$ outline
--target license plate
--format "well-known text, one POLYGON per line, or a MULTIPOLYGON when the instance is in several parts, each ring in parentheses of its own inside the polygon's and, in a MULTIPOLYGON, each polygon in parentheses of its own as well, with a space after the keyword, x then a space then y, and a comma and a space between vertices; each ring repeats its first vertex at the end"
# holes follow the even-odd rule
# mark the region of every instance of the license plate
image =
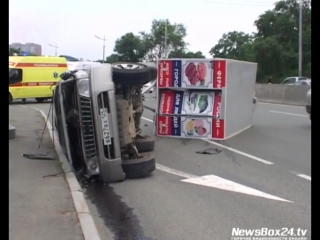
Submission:
POLYGON ((111 145, 112 142, 111 141, 110 127, 109 122, 109 118, 108 114, 107 109, 103 108, 104 109, 100 109, 100 114, 102 126, 102 130, 103 138, 104 145, 111 145))

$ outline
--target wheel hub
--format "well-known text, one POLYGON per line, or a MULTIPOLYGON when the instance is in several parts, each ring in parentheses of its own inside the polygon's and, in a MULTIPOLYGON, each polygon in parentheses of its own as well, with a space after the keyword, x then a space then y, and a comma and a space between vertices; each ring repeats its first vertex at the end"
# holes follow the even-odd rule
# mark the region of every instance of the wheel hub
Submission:
POLYGON ((133 69, 131 70, 136 69, 140 69, 144 68, 144 66, 140 64, 130 63, 118 63, 111 65, 114 67, 112 68, 125 69, 130 69, 128 70, 133 69))

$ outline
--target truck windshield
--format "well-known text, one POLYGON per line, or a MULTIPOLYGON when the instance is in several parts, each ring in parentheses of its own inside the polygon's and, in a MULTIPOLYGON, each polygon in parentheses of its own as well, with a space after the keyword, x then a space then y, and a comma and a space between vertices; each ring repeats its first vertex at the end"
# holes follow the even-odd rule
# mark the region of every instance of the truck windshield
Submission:
POLYGON ((9 69, 9 85, 12 84, 14 84, 22 82, 22 69, 10 68, 9 69))

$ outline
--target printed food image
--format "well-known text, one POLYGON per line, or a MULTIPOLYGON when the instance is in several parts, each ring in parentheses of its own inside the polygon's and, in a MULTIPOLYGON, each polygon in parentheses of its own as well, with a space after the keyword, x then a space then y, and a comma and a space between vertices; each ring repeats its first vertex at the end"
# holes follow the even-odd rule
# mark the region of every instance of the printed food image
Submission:
POLYGON ((185 70, 185 74, 187 77, 191 85, 204 85, 206 76, 207 74, 207 68, 206 64, 201 62, 196 65, 195 63, 191 62, 187 65, 187 66, 185 70))
POLYGON ((193 96, 190 92, 188 101, 187 103, 190 111, 193 112, 196 110, 198 98, 198 94, 193 94, 193 96))
POLYGON ((208 94, 204 94, 194 93, 190 92, 188 98, 187 103, 188 109, 190 112, 191 113, 202 113, 206 111, 209 105, 208 94))
POLYGON ((204 80, 207 74, 207 68, 206 64, 202 63, 199 63, 197 67, 198 81, 202 82, 200 81, 204 82, 206 80, 204 80))
POLYGON ((194 63, 190 62, 192 63, 189 63, 185 70, 185 74, 187 77, 191 85, 197 85, 198 80, 197 71, 197 67, 194 63))
POLYGON ((198 107, 200 111, 200 113, 204 112, 207 109, 208 105, 208 95, 201 95, 198 102, 198 107))
POLYGON ((207 131, 207 130, 204 126, 204 121, 201 119, 191 119, 193 120, 189 120, 186 125, 187 134, 191 136, 196 134, 200 136, 203 136, 207 131))

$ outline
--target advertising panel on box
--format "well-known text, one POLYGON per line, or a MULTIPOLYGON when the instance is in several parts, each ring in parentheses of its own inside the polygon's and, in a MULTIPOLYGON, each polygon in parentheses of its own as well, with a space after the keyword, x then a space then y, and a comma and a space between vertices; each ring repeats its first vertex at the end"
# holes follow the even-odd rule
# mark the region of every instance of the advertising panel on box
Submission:
POLYGON ((213 108, 215 99, 215 92, 193 91, 187 91, 165 90, 161 90, 160 93, 160 107, 159 114, 170 114, 193 115, 203 115, 207 116, 209 115, 214 116, 213 108))
POLYGON ((160 88, 164 87, 183 88, 203 88, 220 89, 226 86, 226 64, 225 60, 215 60, 199 59, 191 60, 185 59, 183 60, 159 60, 158 65, 158 87, 160 88))
POLYGON ((200 93, 207 97, 204 99, 211 99, 210 107, 208 113, 204 113, 202 116, 196 117, 202 106, 197 99, 196 106, 192 105, 192 109, 197 109, 196 113, 190 112, 188 101, 189 100, 188 96, 195 96, 192 91, 191 94, 184 95, 184 91, 172 91, 168 90, 162 92, 160 103, 160 111, 157 117, 157 134, 160 136, 173 136, 190 137, 213 138, 224 138, 224 120, 220 119, 221 111, 221 93, 216 93, 208 92, 206 96, 204 92, 200 93), (166 116, 160 116, 162 114, 166 116), (173 116, 167 116, 172 114, 173 116), (191 115, 193 116, 186 116, 191 115))
POLYGON ((174 59, 170 60, 158 60, 158 105, 156 117, 156 132, 158 136, 189 138, 223 139, 225 132, 225 124, 221 110, 222 102, 222 91, 226 85, 226 64, 225 60, 191 59, 174 59))
POLYGON ((157 116, 157 135, 160 136, 190 137, 207 138, 209 139, 214 138, 224 138, 224 120, 220 119, 216 119, 207 117, 207 118, 201 117, 203 118, 189 117, 167 116, 157 116))

